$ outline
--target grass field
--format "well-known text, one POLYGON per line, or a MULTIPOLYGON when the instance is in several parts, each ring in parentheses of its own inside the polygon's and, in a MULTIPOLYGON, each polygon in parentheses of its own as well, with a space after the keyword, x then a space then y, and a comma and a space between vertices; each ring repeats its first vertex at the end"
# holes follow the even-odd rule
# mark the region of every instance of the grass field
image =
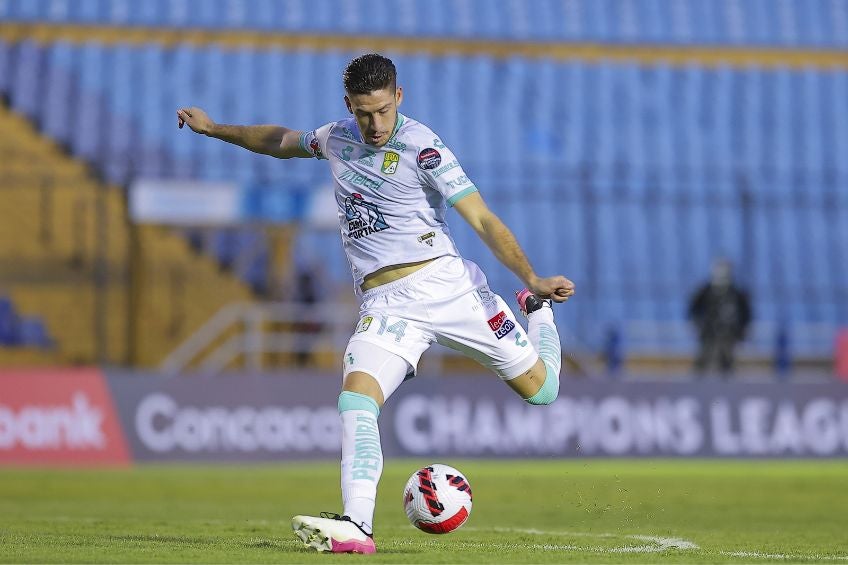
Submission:
POLYGON ((421 533, 407 523, 400 500, 404 483, 414 469, 425 461, 394 461, 388 464, 381 483, 376 520, 377 555, 367 556, 309 554, 293 537, 288 523, 292 514, 339 511, 338 470, 334 463, 251 466, 150 466, 110 470, 0 469, 0 562, 183 563, 330 563, 360 561, 406 563, 723 562, 823 562, 848 564, 848 462, 602 461, 598 460, 497 462, 445 460, 465 472, 474 490, 474 507, 467 525, 453 534, 439 537, 421 533))

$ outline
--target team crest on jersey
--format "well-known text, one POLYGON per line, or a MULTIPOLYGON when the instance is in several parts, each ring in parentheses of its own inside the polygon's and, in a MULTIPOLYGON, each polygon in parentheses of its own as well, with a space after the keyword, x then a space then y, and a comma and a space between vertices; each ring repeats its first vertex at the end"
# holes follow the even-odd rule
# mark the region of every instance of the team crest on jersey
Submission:
POLYGON ((426 243, 429 246, 433 247, 433 241, 437 233, 431 231, 418 237, 417 240, 422 243, 426 243))
POLYGON ((358 239, 389 228, 390 227, 386 222, 382 213, 377 205, 364 199, 360 193, 355 193, 351 196, 346 198, 344 203, 345 209, 345 217, 348 223, 348 236, 352 239, 358 239))
POLYGON ((441 154, 434 148, 427 148, 420 151, 417 158, 419 168, 426 170, 432 170, 439 166, 441 162, 441 154))
POLYGON ((399 154, 389 151, 388 150, 385 154, 381 169, 382 172, 389 175, 394 174, 397 170, 399 162, 399 154))
POLYGON ((497 339, 501 339, 512 331, 516 327, 513 321, 507 318, 504 311, 500 311, 500 312, 487 321, 490 328, 496 335, 497 339))
POLYGON ((358 323, 356 328, 355 333, 360 333, 364 332, 368 330, 373 320, 373 316, 365 316, 358 323))

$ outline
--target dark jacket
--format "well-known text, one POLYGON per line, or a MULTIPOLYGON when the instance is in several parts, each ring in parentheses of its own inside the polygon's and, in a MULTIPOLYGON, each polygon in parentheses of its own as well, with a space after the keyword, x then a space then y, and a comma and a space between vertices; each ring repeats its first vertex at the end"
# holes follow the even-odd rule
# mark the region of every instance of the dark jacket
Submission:
POLYGON ((715 285, 708 282, 697 291, 690 302, 688 315, 698 329, 702 339, 708 339, 721 335, 730 335, 737 341, 744 339, 747 329, 752 317, 750 303, 747 293, 734 285, 715 285))

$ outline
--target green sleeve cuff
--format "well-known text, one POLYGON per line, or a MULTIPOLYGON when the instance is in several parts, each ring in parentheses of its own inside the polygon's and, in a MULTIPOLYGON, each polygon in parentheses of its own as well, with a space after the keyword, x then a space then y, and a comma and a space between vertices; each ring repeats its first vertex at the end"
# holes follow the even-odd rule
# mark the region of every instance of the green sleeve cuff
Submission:
POLYGON ((473 193, 478 191, 477 187, 472 185, 456 194, 448 199, 448 205, 452 207, 460 200, 469 195, 473 193))

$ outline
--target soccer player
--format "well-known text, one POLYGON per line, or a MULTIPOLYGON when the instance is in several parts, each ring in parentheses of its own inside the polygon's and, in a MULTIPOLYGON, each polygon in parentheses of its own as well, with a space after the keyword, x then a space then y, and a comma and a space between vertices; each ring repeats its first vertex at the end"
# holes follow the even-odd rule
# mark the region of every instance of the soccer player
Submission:
POLYGON ((279 158, 315 158, 328 161, 335 183, 342 241, 361 302, 361 316, 343 356, 343 388, 337 400, 342 426, 341 481, 343 515, 321 513, 321 517, 295 516, 291 526, 305 545, 321 551, 375 553, 372 524, 377 488, 383 465, 377 417, 383 404, 405 379, 414 375, 421 355, 434 341, 464 353, 490 369, 531 405, 549 404, 558 396, 561 361, 560 343, 550 302, 564 302, 574 294, 574 284, 564 276, 539 277, 510 231, 488 207, 452 152, 428 127, 398 112, 403 96, 392 61, 378 54, 367 54, 350 61, 343 74, 346 106, 352 117, 305 132, 272 125, 239 126, 217 124, 196 106, 177 110, 179 128, 187 124, 193 131, 279 158), (461 257, 446 225, 446 207, 454 207, 508 269, 517 275, 527 287, 516 294, 519 307, 529 322, 526 334, 503 299, 489 289, 486 278, 477 265, 461 257))

